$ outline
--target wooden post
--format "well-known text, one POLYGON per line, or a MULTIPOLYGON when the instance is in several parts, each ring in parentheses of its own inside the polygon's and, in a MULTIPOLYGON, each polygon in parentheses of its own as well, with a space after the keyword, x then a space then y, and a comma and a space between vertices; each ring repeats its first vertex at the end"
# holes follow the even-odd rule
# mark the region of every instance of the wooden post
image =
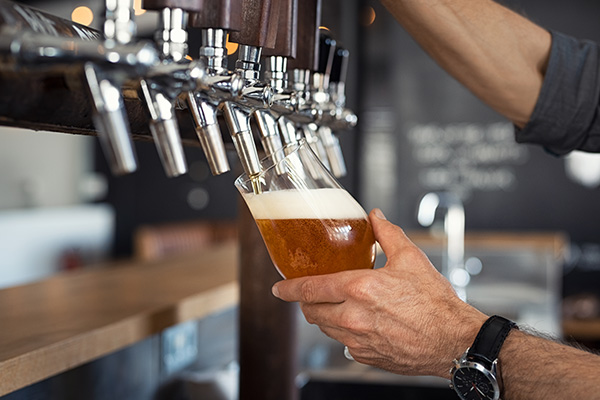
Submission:
POLYGON ((240 317, 239 324, 240 400, 294 400, 299 397, 295 382, 297 372, 296 359, 296 306, 279 300, 272 295, 271 288, 275 282, 282 279, 272 263, 261 236, 251 215, 244 201, 240 199, 239 214, 240 250, 240 317))

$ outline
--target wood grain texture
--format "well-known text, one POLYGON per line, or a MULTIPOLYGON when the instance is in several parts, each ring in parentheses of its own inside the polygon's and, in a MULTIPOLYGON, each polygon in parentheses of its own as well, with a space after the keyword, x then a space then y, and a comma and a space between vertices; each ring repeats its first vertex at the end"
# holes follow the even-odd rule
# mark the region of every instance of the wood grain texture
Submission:
POLYGON ((37 283, 0 290, 0 396, 128 346, 171 326, 189 320, 201 318, 212 313, 236 305, 240 296, 237 279, 238 249, 237 243, 227 243, 199 252, 195 252, 155 262, 135 263, 126 262, 101 266, 59 275, 37 283))
POLYGON ((191 14, 189 20, 189 25, 198 28, 218 28, 230 31, 240 31, 242 24, 242 0, 212 0, 204 2, 204 6, 200 12, 191 14))
POLYGON ((288 65, 288 70, 297 69, 312 70, 316 70, 317 66, 316 63, 318 59, 317 53, 318 51, 318 32, 321 21, 321 0, 303 0, 298 2, 297 33, 297 42, 296 57, 289 60, 288 65))
POLYGON ((298 390, 295 382, 297 375, 297 304, 284 302, 274 297, 271 292, 272 285, 282 279, 271 260, 261 235, 251 214, 245 203, 240 198, 238 212, 241 257, 240 266, 239 348, 240 379, 239 400, 298 400, 298 390))
POLYGON ((276 40, 274 48, 265 48, 263 51, 263 56, 279 56, 296 58, 297 52, 297 42, 298 20, 298 0, 277 0, 280 4, 276 40))
POLYGON ((264 48, 265 47, 271 48, 275 47, 280 7, 280 2, 277 0, 242 0, 242 22, 241 31, 230 33, 230 40, 240 44, 264 48))
MULTIPOLYGON (((92 118, 93 113, 91 100, 83 84, 80 68, 74 67, 68 70, 60 72, 56 71, 47 72, 32 71, 12 72, 0 71, 0 125, 10 126, 28 129, 95 136, 97 135, 92 118)), ((152 137, 149 128, 149 114, 137 93, 137 87, 124 90, 124 101, 133 140, 151 141, 152 137)), ((189 110, 177 110, 177 117, 183 144, 187 146, 200 147, 189 110)))

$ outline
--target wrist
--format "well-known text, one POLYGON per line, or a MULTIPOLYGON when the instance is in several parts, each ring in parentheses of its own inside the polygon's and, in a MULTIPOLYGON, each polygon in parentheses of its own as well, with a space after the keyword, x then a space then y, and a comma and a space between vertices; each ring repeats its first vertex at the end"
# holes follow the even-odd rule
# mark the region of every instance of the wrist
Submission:
POLYGON ((502 382, 501 369, 499 365, 499 353, 510 332, 514 329, 518 329, 515 323, 501 316, 493 315, 483 324, 471 346, 465 351, 460 359, 455 361, 451 373, 451 386, 462 400, 472 399, 475 392, 482 399, 499 400, 502 392, 502 382))
POLYGON ((464 309, 459 309, 455 315, 462 315, 457 320, 456 328, 452 334, 448 336, 450 338, 447 344, 448 351, 443 362, 442 377, 446 378, 450 377, 450 372, 455 360, 459 359, 472 344, 482 326, 489 317, 478 310, 464 303, 464 309))

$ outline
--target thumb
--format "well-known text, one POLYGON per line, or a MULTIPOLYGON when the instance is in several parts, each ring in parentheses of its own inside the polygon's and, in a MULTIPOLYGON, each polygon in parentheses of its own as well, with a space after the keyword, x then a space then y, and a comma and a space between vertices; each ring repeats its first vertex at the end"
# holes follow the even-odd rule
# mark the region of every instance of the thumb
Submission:
POLYGON ((393 224, 387 220, 381 210, 376 208, 371 211, 369 218, 372 225, 375 238, 388 258, 388 259, 401 252, 407 247, 413 247, 414 245, 408 238, 400 227, 393 224))

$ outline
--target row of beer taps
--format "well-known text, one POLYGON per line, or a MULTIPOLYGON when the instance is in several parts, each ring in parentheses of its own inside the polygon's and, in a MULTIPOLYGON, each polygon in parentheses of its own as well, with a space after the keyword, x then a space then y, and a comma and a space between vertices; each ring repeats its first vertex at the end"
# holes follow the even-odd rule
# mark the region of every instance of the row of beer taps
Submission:
POLYGON ((247 17, 265 11, 283 18, 280 14, 303 7, 320 7, 320 0, 147 0, 142 2, 144 9, 158 11, 159 21, 153 41, 136 39, 133 0, 106 0, 103 32, 96 35, 89 29, 77 38, 47 35, 32 31, 2 32, 0 43, 3 67, 58 68, 80 64, 94 110, 93 120, 105 155, 113 172, 118 175, 130 173, 137 169, 137 161, 123 96, 125 88, 135 88, 149 114, 149 127, 167 177, 175 177, 187 173, 187 165, 178 122, 178 111, 189 109, 197 135, 213 175, 219 175, 230 170, 226 141, 222 134, 219 121, 223 118, 244 171, 251 177, 261 173, 261 156, 275 156, 282 146, 296 143, 303 137, 334 175, 340 177, 347 173, 337 133, 356 125, 357 116, 345 106, 345 81, 349 52, 324 30, 318 36, 319 56, 314 68, 295 67, 288 71, 288 65, 293 56, 270 51, 264 57, 261 43, 246 40, 238 34, 238 55, 233 71, 228 67, 227 35, 234 35, 245 27, 235 26, 238 21, 248 24, 247 17), (188 27, 201 28, 201 44, 198 60, 189 58, 188 27), (261 73, 262 63, 266 70, 261 73))

